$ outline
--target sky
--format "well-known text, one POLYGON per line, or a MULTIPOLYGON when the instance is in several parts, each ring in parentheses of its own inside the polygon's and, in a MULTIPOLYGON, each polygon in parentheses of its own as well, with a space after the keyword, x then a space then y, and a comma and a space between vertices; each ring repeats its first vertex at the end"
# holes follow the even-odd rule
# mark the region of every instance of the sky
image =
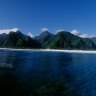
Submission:
POLYGON ((51 31, 49 32, 56 33, 57 31, 58 30, 62 30, 73 31, 71 32, 77 31, 80 33, 87 35, 92 35, 96 36, 96 0, 0 0, 0 29, 1 31, 8 30, 13 28, 17 28, 21 30, 24 34, 31 33, 34 35, 38 35, 41 31, 45 29, 51 31))

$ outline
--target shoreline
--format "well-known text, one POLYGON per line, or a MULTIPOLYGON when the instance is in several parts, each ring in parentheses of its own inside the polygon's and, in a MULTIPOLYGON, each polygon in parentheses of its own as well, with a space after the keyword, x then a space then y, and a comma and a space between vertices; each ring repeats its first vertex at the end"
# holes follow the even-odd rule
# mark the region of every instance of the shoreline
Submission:
POLYGON ((48 52, 59 52, 72 53, 89 53, 96 54, 96 51, 94 50, 67 50, 53 49, 22 49, 8 48, 0 48, 0 50, 5 50, 12 51, 10 50, 17 51, 35 51, 48 52))

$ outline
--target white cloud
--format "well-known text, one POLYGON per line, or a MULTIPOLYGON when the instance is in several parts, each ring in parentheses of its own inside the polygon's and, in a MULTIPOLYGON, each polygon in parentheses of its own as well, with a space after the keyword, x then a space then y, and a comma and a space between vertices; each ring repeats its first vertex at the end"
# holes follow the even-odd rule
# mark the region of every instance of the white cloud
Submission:
POLYGON ((73 33, 71 34, 78 36, 82 38, 90 38, 95 37, 93 35, 83 34, 80 32, 76 30, 73 30, 69 33, 73 33))
POLYGON ((63 31, 64 31, 64 29, 60 29, 55 32, 57 33, 63 31))
POLYGON ((81 35, 80 36, 80 37, 85 38, 91 38, 91 36, 87 34, 83 34, 81 35))
POLYGON ((42 28, 41 31, 43 32, 48 31, 48 28, 42 28))
POLYGON ((0 34, 7 33, 5 34, 9 34, 12 30, 12 32, 16 32, 20 30, 18 28, 14 28, 12 29, 2 29, 4 30, 0 29, 0 34))
POLYGON ((91 34, 90 38, 95 37, 96 37, 96 36, 92 35, 91 34))
POLYGON ((28 36, 33 38, 35 36, 33 34, 29 32, 28 35, 28 36))
POLYGON ((72 30, 71 32, 73 35, 80 36, 81 33, 80 32, 76 30, 72 30))

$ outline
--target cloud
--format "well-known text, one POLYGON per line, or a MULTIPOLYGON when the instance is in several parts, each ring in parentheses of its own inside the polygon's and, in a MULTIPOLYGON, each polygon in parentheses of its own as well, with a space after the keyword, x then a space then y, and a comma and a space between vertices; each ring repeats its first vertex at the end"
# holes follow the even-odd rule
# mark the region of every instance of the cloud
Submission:
POLYGON ((90 38, 95 37, 93 35, 83 34, 78 37, 85 38, 90 38))
POLYGON ((5 34, 9 34, 12 30, 12 32, 16 32, 20 30, 18 28, 14 28, 12 29, 5 29, 1 30, 0 28, 0 34, 7 33, 5 34))
POLYGON ((78 37, 85 38, 91 38, 96 36, 86 34, 82 34, 78 37))
POLYGON ((76 30, 72 30, 71 32, 73 35, 80 36, 81 33, 80 32, 76 30))
POLYGON ((83 34, 80 32, 76 30, 73 30, 69 33, 73 33, 71 34, 78 36, 82 38, 90 38, 95 37, 93 35, 83 34))
POLYGON ((48 31, 48 28, 42 28, 41 31, 43 32, 48 31))
POLYGON ((29 32, 28 35, 28 36, 33 38, 35 36, 33 34, 29 32))
POLYGON ((63 31, 64 31, 64 29, 60 29, 55 32, 57 33, 63 31))

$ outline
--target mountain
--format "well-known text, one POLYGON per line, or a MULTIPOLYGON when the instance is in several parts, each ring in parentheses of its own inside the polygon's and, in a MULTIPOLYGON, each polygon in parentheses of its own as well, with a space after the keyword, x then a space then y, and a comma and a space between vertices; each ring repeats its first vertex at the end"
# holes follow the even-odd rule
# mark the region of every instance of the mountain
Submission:
POLYGON ((86 38, 81 38, 72 34, 69 32, 63 31, 58 32, 56 35, 54 35, 48 32, 44 32, 41 34, 40 34, 38 38, 39 42, 41 42, 41 44, 42 44, 44 48, 59 49, 69 49, 84 50, 95 50, 96 48, 96 46, 90 39, 86 38))
POLYGON ((74 49, 79 50, 96 50, 96 38, 90 38, 92 39, 87 38, 83 38, 76 36, 69 32, 65 31, 61 31, 59 32, 55 35, 47 31, 44 32, 40 34, 40 35, 33 38, 29 36, 25 35, 19 31, 14 32, 12 31, 8 34, 4 34, 6 33, 0 34, 0 47, 3 48, 25 48, 42 49, 40 48, 45 49, 43 48, 48 49, 48 48, 51 49, 65 49, 76 50, 74 49))
POLYGON ((47 48, 50 44, 55 35, 47 31, 44 31, 44 32, 40 34, 40 35, 35 37, 35 39, 41 43, 43 48, 47 48))
POLYGON ((5 33, 1 34, 0 35, 0 40, 1 40, 5 38, 6 38, 7 34, 5 33))
POLYGON ((96 37, 92 37, 91 39, 96 46, 96 37))
POLYGON ((13 48, 41 48, 40 42, 39 44, 36 40, 35 40, 30 37, 23 34, 19 31, 15 32, 11 32, 8 34, 6 34, 6 36, 3 34, 0 35, 0 47, 13 48))

